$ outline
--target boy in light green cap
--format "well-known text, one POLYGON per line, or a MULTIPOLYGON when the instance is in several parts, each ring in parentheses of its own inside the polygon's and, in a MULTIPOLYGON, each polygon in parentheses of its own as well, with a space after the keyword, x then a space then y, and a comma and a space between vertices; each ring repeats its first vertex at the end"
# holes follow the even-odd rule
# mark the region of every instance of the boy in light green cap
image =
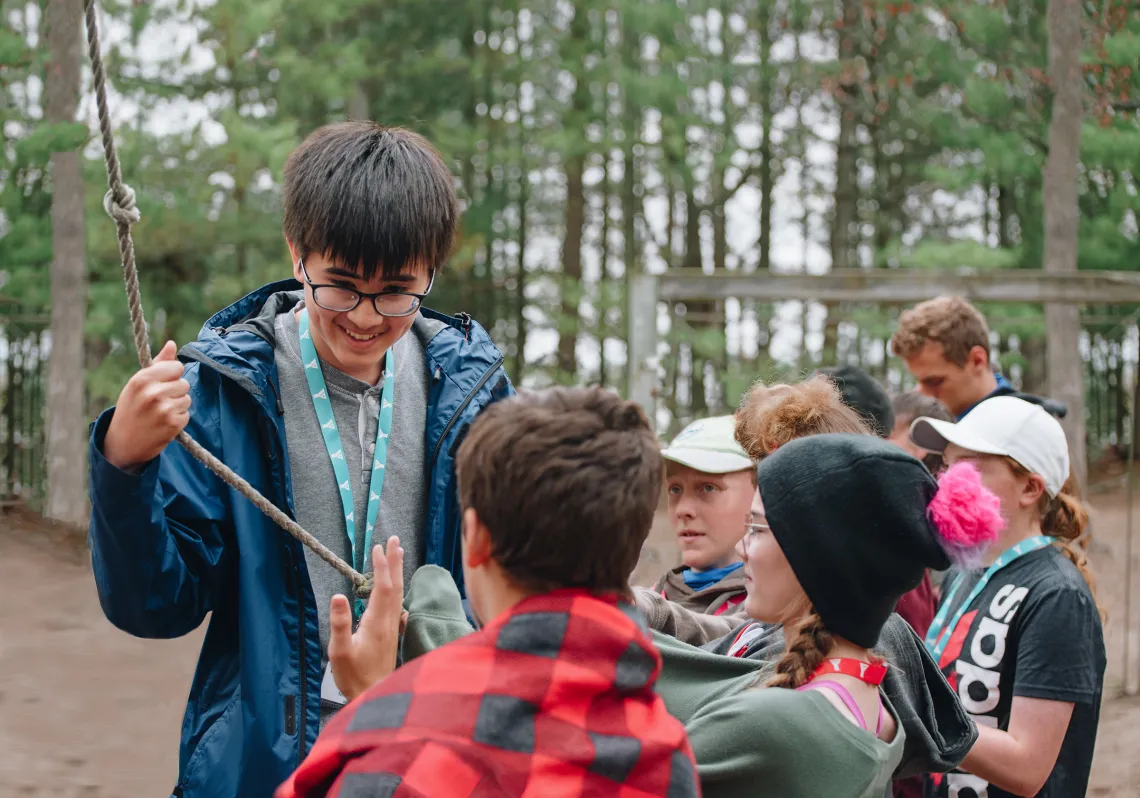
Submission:
POLYGON ((736 441, 734 435, 735 424, 732 415, 697 420, 684 428, 664 451, 669 512, 682 556, 682 564, 661 577, 652 589, 667 599, 694 611, 716 615, 737 613, 746 595, 744 574, 735 548, 751 521, 756 487, 755 464, 736 441))

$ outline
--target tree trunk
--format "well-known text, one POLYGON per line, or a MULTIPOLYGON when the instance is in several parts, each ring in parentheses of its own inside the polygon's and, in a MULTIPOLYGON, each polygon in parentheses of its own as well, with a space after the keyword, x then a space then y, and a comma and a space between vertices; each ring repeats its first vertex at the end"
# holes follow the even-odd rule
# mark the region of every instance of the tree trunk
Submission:
POLYGON ((528 244, 529 164, 525 154, 524 135, 520 130, 518 153, 522 177, 519 181, 517 250, 514 307, 515 314, 514 333, 515 346, 512 375, 516 385, 522 385, 526 363, 525 351, 527 335, 526 304, 526 288, 528 283, 526 265, 526 252, 528 244))
POLYGON ((598 384, 603 387, 609 384, 605 345, 608 338, 609 324, 609 312, 613 300, 608 270, 610 250, 609 246, 611 185, 610 172, 610 157, 608 119, 608 111, 604 110, 603 161, 600 189, 601 194, 600 269, 596 308, 597 320, 597 338, 599 350, 599 363, 598 384))
POLYGON ((770 271, 774 177, 772 165, 774 150, 772 143, 774 100, 771 84, 772 70, 778 68, 770 62, 772 38, 771 32, 774 3, 768 2, 765 7, 760 19, 761 30, 759 39, 761 76, 760 91, 762 106, 761 138, 759 152, 761 163, 759 175, 760 199, 760 228, 758 246, 758 270, 764 272, 770 271))
MULTIPOLYGON (((1049 71, 1054 93, 1049 131, 1049 153, 1044 172, 1044 221, 1045 229, 1044 268, 1047 273, 1076 272, 1077 265, 1079 217, 1078 212, 1078 165, 1083 109, 1084 80, 1079 61, 1082 49, 1082 7, 1079 0, 1050 0, 1047 18, 1049 38, 1049 71)), ((1067 404, 1069 411, 1064 424, 1069 443, 1073 474, 1084 487, 1087 475, 1083 383, 1083 372, 1078 343, 1080 331, 1079 308, 1074 304, 1049 304, 1045 310, 1051 395, 1067 404)))
MULTIPOLYGON (((482 127, 477 111, 479 85, 474 69, 463 87, 462 111, 465 131, 469 137, 461 154, 460 176, 461 186, 460 197, 466 200, 466 209, 460 221, 460 236, 461 240, 481 235, 474 211, 478 205, 479 197, 476 185, 476 161, 482 127)), ((478 255, 473 249, 469 254, 469 271, 466 276, 468 287, 464 297, 464 307, 475 319, 486 322, 481 303, 482 297, 478 291, 471 292, 470 286, 477 286, 478 255)), ((475 64, 478 53, 475 37, 477 26, 475 17, 478 10, 471 8, 465 20, 463 30, 463 57, 466 64, 475 64)))
POLYGON ((573 380, 576 374, 576 348, 579 323, 579 300, 582 275, 581 251, 585 218, 585 200, 583 188, 584 158, 583 154, 574 154, 568 158, 566 165, 567 193, 565 213, 565 231, 562 252, 562 279, 561 302, 558 322, 559 336, 557 355, 557 364, 560 379, 573 380))
POLYGON ((1112 345, 1113 358, 1112 367, 1113 379, 1112 383, 1114 430, 1115 443, 1119 451, 1123 451, 1123 444, 1126 439, 1125 430, 1125 422, 1128 412, 1128 388, 1125 384, 1124 375, 1124 331, 1119 331, 1116 335, 1112 345))
MULTIPOLYGON (((48 432, 47 439, 48 488, 45 515, 60 522, 85 527, 88 517, 85 462, 86 426, 84 412, 84 333, 86 314, 86 290, 83 183, 78 151, 52 153, 51 160, 53 186, 51 211, 53 259, 51 267, 51 345, 47 397, 48 432)), ((47 7, 50 62, 47 66, 45 116, 49 123, 66 124, 75 122, 80 86, 80 7, 67 0, 50 0, 47 7)))
MULTIPOLYGON (((576 376, 576 349, 579 325, 579 303, 582 279, 582 247, 585 223, 585 199, 583 183, 588 143, 584 140, 575 142, 565 160, 567 187, 564 239, 562 251, 562 281, 560 311, 558 320, 559 336, 557 354, 558 379, 573 382, 576 376)), ((564 121, 569 129, 582 129, 588 117, 590 102, 588 76, 584 65, 580 64, 575 67, 576 88, 573 95, 571 112, 564 121)), ((590 28, 585 5, 578 5, 571 26, 572 52, 580 52, 588 45, 590 28)))
MULTIPOLYGON (((854 77, 845 74, 841 79, 837 99, 839 114, 839 129, 836 150, 836 176, 833 225, 831 231, 830 246, 833 269, 849 268, 852 264, 852 233, 857 213, 857 178, 856 139, 857 119, 854 77)), ((840 34, 838 54, 843 72, 855 68, 851 64, 855 54, 855 39, 860 7, 858 0, 842 0, 843 25, 840 34)), ((839 321, 836 304, 829 304, 824 333, 822 360, 824 365, 834 362, 837 350, 839 321)))
POLYGON ((774 180, 772 165, 773 149, 771 144, 772 126, 772 113, 770 108, 765 108, 760 149, 761 164, 759 176, 760 190, 760 228, 758 244, 758 270, 765 272, 770 271, 771 257, 772 223, 774 180))
POLYGON ((1048 376, 1048 369, 1045 336, 1035 334, 1023 338, 1020 345, 1021 352, 1025 360, 1025 365, 1022 373, 1021 390, 1035 394, 1045 394, 1049 393, 1048 376))
POLYGON ((834 219, 831 234, 831 252, 833 268, 848 268, 851 264, 851 247, 852 230, 856 216, 857 185, 856 142, 857 115, 854 76, 846 72, 854 67, 856 28, 859 23, 859 4, 854 0, 842 0, 843 24, 839 42, 841 69, 845 72, 841 78, 837 101, 839 113, 839 129, 836 148, 836 182, 834 202, 834 219))
MULTIPOLYGON (((695 195, 695 180, 687 166, 684 176, 686 199, 686 216, 684 234, 683 268, 701 272, 703 261, 701 247, 700 224, 701 209, 695 195)), ((691 409, 694 418, 703 417, 708 409, 708 389, 705 378, 705 354, 692 344, 690 381, 691 389, 691 409)), ((717 304, 714 300, 688 300, 685 304, 688 324, 695 330, 704 330, 711 326, 710 321, 716 310, 717 304)))
MULTIPOLYGON (((501 123, 496 121, 489 113, 485 122, 486 140, 485 156, 483 162, 483 186, 480 199, 485 207, 486 224, 482 270, 476 284, 476 292, 480 295, 479 306, 483 315, 481 319, 488 329, 493 330, 499 318, 499 296, 495 283, 495 259, 497 236, 495 229, 495 220, 500 211, 499 192, 495 177, 495 165, 499 144, 501 123)), ((496 104, 494 75, 496 67, 493 60, 496 55, 490 47, 484 46, 482 50, 484 63, 483 68, 484 74, 481 92, 481 101, 489 109, 496 104)), ((483 6, 483 19, 482 28, 489 37, 493 29, 492 3, 486 1, 483 6)))
MULTIPOLYGON (((621 196, 621 206, 625 305, 621 313, 626 316, 624 326, 626 343, 631 340, 633 320, 628 317, 627 311, 631 277, 641 272, 640 247, 637 238, 637 218, 639 210, 637 164, 635 148, 641 141, 641 123, 642 111, 636 100, 629 84, 623 86, 624 117, 622 147, 623 166, 621 196)), ((625 81, 640 68, 640 39, 637 31, 633 26, 633 17, 627 11, 622 18, 623 48, 622 52, 623 66, 627 76, 625 81)), ((629 375, 631 366, 627 363, 626 378, 623 384, 623 395, 630 395, 629 375)))
MULTIPOLYGON (((762 136, 760 147, 761 166, 759 175, 760 191, 760 230, 758 244, 758 260, 757 271, 770 272, 771 257, 772 223, 774 180, 772 165, 773 151, 771 143, 773 113, 771 107, 772 99, 770 91, 765 91, 763 95, 766 106, 763 111, 762 136)), ((757 326, 757 350, 751 368, 755 372, 760 363, 768 361, 770 338, 767 321, 772 312, 772 305, 768 303, 753 302, 752 307, 757 326)), ((764 68, 768 70, 767 57, 765 53, 764 68)), ((767 41, 766 32, 761 41, 767 41)))
POLYGON ((1014 203, 1015 198, 1013 188, 1003 184, 998 184, 997 207, 998 243, 1000 248, 1007 249, 1013 247, 1011 232, 1012 223, 1015 212, 1014 203))

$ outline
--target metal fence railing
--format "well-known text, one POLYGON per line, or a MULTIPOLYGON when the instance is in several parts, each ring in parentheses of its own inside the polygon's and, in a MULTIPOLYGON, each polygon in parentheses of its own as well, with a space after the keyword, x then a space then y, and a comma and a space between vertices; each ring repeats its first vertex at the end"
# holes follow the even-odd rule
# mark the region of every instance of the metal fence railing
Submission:
POLYGON ((42 503, 46 485, 45 463, 46 435, 45 421, 47 344, 49 340, 46 318, 22 312, 18 304, 0 301, 0 505, 19 504, 37 507, 42 503))

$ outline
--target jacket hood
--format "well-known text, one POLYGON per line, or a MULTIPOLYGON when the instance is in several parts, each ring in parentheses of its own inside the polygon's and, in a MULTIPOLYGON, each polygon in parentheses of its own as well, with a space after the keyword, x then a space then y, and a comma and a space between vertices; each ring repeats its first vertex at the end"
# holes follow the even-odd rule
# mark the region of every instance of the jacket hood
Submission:
POLYGON ((695 590, 685 582, 683 573, 686 569, 684 565, 680 565, 665 573, 658 581, 655 587, 658 593, 668 587, 670 591, 683 596, 693 596, 708 597, 710 601, 724 593, 738 593, 746 588, 746 576, 743 568, 738 568, 723 578, 699 590, 695 590))
POLYGON ((987 398, 998 396, 1011 396, 1040 406, 1057 419, 1064 419, 1069 411, 1066 405, 1056 400, 1022 392, 1009 388, 1000 388, 987 398))

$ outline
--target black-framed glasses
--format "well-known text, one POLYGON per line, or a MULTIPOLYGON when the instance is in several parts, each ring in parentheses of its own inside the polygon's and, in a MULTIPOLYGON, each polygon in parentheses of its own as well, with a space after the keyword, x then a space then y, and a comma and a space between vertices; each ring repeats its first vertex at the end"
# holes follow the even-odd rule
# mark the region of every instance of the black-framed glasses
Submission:
POLYGON ((433 270, 427 290, 421 294, 404 291, 384 291, 376 293, 361 292, 349 287, 331 284, 314 284, 309 277, 302 258, 299 263, 304 279, 312 290, 313 298, 317 305, 326 310, 333 312, 348 312, 356 308, 363 299, 370 299, 377 314, 387 317, 407 317, 417 312, 431 289, 434 279, 433 270))

